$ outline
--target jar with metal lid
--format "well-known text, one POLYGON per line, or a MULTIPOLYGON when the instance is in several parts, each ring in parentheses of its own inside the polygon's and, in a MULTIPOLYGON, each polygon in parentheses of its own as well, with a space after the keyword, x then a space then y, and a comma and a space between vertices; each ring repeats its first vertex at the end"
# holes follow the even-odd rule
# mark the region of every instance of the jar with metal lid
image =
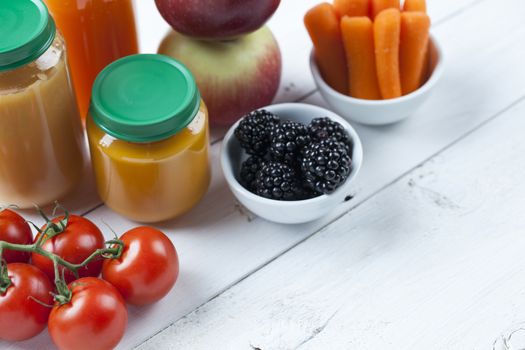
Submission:
POLYGON ((71 82, 63 37, 56 31, 55 24, 43 2, 39 0, 17 0, 15 1, 0 1, 0 205, 13 204, 23 208, 31 207, 35 204, 46 205, 64 196, 76 186, 81 178, 84 161, 84 139, 74 92, 71 82))
POLYGON ((87 120, 87 130, 93 166, 99 194, 107 206, 126 217, 141 222, 158 222, 178 217, 196 205, 207 191, 210 179, 208 112, 190 72, 179 62, 165 55, 132 55, 119 60, 106 67, 97 78, 93 87, 91 104, 87 120))

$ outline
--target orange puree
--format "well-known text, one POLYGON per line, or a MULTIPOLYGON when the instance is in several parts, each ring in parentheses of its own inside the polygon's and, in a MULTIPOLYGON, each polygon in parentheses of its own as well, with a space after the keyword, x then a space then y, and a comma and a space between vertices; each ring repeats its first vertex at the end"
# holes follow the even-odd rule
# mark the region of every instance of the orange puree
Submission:
POLYGON ((207 109, 201 102, 201 108, 194 120, 183 130, 168 139, 151 143, 133 143, 117 139, 107 134, 96 125, 90 117, 87 121, 87 131, 89 136, 92 159, 100 196, 109 207, 127 217, 142 222, 157 222, 176 217, 186 212, 199 202, 206 192, 210 181, 210 173, 208 161, 208 147, 209 141, 207 109))
POLYGON ((136 29, 132 0, 45 0, 56 23, 66 40, 74 85, 82 119, 86 116, 89 104, 93 82, 103 68, 118 58, 137 53, 138 49, 136 29))

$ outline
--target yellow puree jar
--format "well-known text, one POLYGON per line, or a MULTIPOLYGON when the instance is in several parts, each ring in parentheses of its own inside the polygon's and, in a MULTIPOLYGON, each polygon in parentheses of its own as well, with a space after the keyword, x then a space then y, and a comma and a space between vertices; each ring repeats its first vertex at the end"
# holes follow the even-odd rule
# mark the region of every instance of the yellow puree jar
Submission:
POLYGON ((93 88, 91 104, 87 120, 87 130, 93 166, 99 194, 107 206, 126 217, 139 222, 159 222, 177 217, 194 207, 206 193, 210 180, 208 114, 193 77, 186 67, 174 59, 161 55, 143 55, 129 56, 119 60, 106 67, 97 78, 93 88))

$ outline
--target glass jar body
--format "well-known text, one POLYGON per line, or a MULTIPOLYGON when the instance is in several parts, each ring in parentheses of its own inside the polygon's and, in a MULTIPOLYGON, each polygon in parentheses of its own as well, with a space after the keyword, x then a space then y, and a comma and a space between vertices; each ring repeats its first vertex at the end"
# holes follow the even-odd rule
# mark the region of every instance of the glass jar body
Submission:
POLYGON ((200 109, 190 124, 175 135, 161 141, 146 143, 134 143, 115 138, 102 130, 93 120, 92 116, 88 114, 87 130, 93 166, 99 194, 107 206, 122 215, 135 221, 149 223, 163 221, 178 217, 191 209, 199 202, 206 192, 210 182, 208 113, 205 105, 201 100, 200 109))
POLYGON ((29 208, 35 204, 43 206, 61 198, 74 188, 80 181, 84 163, 84 139, 77 106, 68 66, 64 41, 61 35, 57 33, 53 42, 46 52, 34 61, 20 67, 11 70, 0 72, 0 205, 11 204, 24 208, 29 208))

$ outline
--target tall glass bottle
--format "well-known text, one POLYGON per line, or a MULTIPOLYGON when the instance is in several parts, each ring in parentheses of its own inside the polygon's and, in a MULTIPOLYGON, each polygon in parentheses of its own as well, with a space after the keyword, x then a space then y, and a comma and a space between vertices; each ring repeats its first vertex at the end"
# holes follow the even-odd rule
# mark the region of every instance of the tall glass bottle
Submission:
POLYGON ((52 15, 65 38, 68 49, 73 81, 82 119, 86 117, 90 99, 92 86, 98 74, 108 65, 119 58, 138 53, 137 34, 132 0, 44 0, 48 6, 52 15))

